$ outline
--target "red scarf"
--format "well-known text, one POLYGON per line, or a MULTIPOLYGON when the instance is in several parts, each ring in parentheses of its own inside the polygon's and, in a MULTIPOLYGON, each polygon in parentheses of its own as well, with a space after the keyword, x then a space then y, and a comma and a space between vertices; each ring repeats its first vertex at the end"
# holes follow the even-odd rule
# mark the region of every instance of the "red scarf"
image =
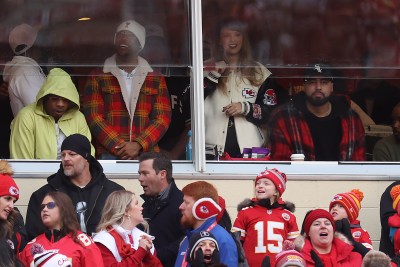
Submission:
POLYGON ((107 231, 112 235, 115 240, 118 250, 118 252, 123 259, 124 259, 135 253, 135 251, 131 246, 130 244, 126 244, 123 239, 119 234, 113 227, 109 226, 108 228, 107 226, 107 231))

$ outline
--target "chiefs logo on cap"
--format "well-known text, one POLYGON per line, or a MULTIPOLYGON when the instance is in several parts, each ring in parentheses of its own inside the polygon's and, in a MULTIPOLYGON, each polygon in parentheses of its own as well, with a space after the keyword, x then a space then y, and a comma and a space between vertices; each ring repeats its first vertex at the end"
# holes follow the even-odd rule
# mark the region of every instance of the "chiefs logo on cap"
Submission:
POLYGON ((9 188, 9 193, 14 196, 15 195, 19 195, 19 191, 16 187, 12 186, 9 188))

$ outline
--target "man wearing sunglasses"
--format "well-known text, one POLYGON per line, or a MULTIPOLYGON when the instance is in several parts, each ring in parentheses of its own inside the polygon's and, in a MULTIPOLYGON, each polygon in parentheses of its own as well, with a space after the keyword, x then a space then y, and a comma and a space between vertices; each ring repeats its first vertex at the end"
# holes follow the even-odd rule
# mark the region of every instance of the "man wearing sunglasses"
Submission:
POLYGON ((41 221, 40 213, 42 200, 47 193, 53 191, 60 191, 65 193, 71 198, 76 210, 78 220, 81 226, 81 230, 91 236, 96 230, 106 198, 111 192, 124 189, 123 187, 114 182, 107 179, 103 172, 103 169, 99 162, 91 155, 91 148, 89 140, 84 136, 80 134, 74 134, 67 137, 63 142, 61 148, 61 163, 59 171, 52 175, 47 179, 48 183, 36 191, 32 194, 29 202, 26 220, 26 227, 29 239, 36 237, 43 232, 45 228, 41 221))

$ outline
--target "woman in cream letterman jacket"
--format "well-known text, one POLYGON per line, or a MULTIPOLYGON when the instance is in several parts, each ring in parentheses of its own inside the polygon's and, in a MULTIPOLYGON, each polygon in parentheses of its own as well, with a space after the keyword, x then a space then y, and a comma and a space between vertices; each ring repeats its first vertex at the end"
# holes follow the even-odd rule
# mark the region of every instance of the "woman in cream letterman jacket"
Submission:
POLYGON ((205 139, 207 151, 215 151, 220 155, 224 152, 228 152, 231 157, 241 157, 244 148, 261 147, 264 142, 265 135, 260 128, 266 122, 271 111, 277 105, 277 100, 272 79, 267 79, 272 73, 262 65, 252 59, 250 45, 245 30, 245 25, 238 21, 227 20, 223 23, 219 31, 219 40, 215 59, 209 60, 205 62, 206 69, 204 82, 205 98, 205 139))

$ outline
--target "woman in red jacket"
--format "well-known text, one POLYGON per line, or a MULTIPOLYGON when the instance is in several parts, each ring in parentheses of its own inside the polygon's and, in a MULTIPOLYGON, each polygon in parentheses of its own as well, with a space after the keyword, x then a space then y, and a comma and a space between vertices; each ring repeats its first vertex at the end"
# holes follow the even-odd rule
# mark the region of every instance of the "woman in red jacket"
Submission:
POLYGON ((349 244, 334 236, 335 228, 335 223, 333 217, 328 211, 321 209, 316 209, 307 214, 303 224, 303 229, 306 236, 304 245, 300 252, 303 256, 307 263, 307 266, 320 266, 354 267, 361 266, 362 262, 362 256, 357 252, 353 252, 353 245, 349 244))
POLYGON ((136 197, 132 192, 124 190, 112 192, 107 198, 99 224, 98 228, 99 232, 94 236, 94 240, 100 249, 103 257, 104 266, 108 267, 132 267, 141 266, 162 267, 161 263, 155 255, 154 247, 152 240, 155 238, 138 229, 136 226, 144 222, 142 212, 143 208, 139 206, 136 197))
MULTIPOLYGON (((100 267, 104 266, 99 249, 88 235, 80 231, 80 226, 77 219, 74 206, 70 198, 65 193, 59 192, 49 192, 44 198, 41 205, 41 219, 46 228, 45 232, 30 241, 20 255, 20 259, 25 267, 37 265, 37 261, 41 261, 40 257, 45 257, 48 262, 51 256, 53 262, 57 258, 57 263, 61 259, 64 263, 67 261, 71 262, 73 267, 89 267, 93 266, 100 267)), ((66 265, 59 264, 61 267, 66 265)))

